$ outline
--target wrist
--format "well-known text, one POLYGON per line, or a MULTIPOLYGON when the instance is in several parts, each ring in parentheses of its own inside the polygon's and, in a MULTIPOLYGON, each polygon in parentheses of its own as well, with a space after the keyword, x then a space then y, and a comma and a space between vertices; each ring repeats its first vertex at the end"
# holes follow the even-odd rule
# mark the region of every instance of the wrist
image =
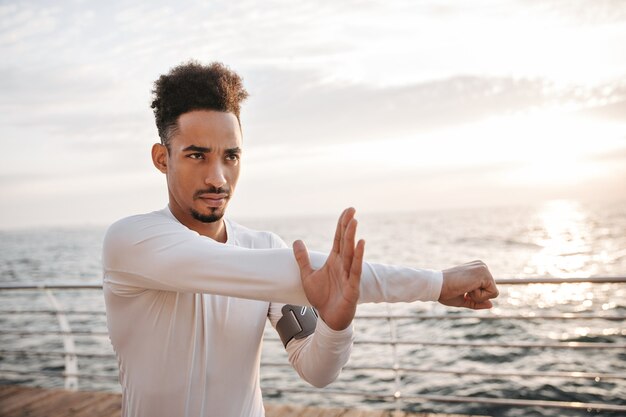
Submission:
POLYGON ((320 315, 318 318, 316 329, 316 333, 327 338, 343 338, 348 335, 352 335, 353 331, 353 327, 352 323, 349 323, 348 326, 343 329, 338 330, 331 327, 327 324, 320 315))
POLYGON ((350 326, 354 317, 354 313, 343 316, 337 317, 337 314, 326 314, 322 311, 318 310, 319 318, 330 330, 337 331, 343 331, 350 326))

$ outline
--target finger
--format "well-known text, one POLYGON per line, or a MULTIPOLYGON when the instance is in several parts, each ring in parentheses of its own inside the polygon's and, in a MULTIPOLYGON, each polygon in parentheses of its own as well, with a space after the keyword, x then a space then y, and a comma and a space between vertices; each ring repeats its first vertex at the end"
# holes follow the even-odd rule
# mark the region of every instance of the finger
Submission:
POLYGON ((467 293, 464 298, 465 300, 465 305, 462 306, 468 308, 475 310, 484 309, 488 309, 493 307, 493 305, 491 301, 487 300, 481 302, 477 302, 471 299, 471 296, 467 293))
POLYGON ((499 296, 499 291, 496 284, 492 276, 486 287, 486 291, 490 294, 489 298, 495 298, 499 296))
POLYGON ((346 273, 346 276, 349 275, 353 259, 355 244, 355 239, 356 231, 358 223, 356 219, 352 218, 348 224, 343 238, 342 243, 341 254, 343 267, 346 273))
POLYGON ((341 240, 343 233, 343 219, 348 209, 344 209, 341 214, 338 220, 332 248, 332 251, 339 255, 340 251, 341 244, 341 240))
POLYGON ((296 261, 299 267, 300 271, 301 279, 309 275, 313 272, 313 268, 311 267, 310 260, 307 248, 303 241, 298 240, 293 243, 293 250, 296 261))
POLYGON ((484 296, 488 298, 496 298, 499 294, 495 281, 488 267, 481 261, 477 261, 483 268, 483 272, 484 278, 483 276, 481 288, 484 292, 484 296))
POLYGON ((473 290, 469 294, 472 299, 477 302, 483 302, 495 298, 500 294, 493 280, 491 280, 486 286, 473 290))
POLYGON ((478 288, 468 293, 469 297, 475 302, 480 303, 488 300, 492 298, 495 298, 493 294, 485 289, 486 288, 478 288))
POLYGON ((355 249, 349 276, 349 280, 352 285, 357 286, 360 284, 362 270, 363 260, 364 255, 365 241, 361 239, 358 242, 355 249))
POLYGON ((343 216, 341 220, 341 235, 339 253, 341 253, 342 247, 342 245, 344 242, 343 238, 346 232, 348 226, 350 222, 354 217, 355 212, 355 208, 350 207, 345 210, 345 211, 343 216))

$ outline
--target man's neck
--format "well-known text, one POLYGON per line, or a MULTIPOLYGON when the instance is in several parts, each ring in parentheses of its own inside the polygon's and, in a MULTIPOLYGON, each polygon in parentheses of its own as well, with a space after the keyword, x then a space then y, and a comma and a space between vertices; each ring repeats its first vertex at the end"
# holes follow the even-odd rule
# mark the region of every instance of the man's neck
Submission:
POLYGON ((227 232, 224 219, 223 218, 215 222, 209 223, 201 222, 197 220, 193 219, 195 225, 185 225, 190 229, 195 231, 201 235, 208 237, 218 242, 222 243, 226 243, 227 239, 227 232))
POLYGON ((172 214, 180 223, 199 234, 210 238, 218 242, 223 243, 227 242, 227 232, 225 222, 223 218, 217 221, 209 223, 202 222, 187 214, 178 212, 170 203, 170 210, 172 214))

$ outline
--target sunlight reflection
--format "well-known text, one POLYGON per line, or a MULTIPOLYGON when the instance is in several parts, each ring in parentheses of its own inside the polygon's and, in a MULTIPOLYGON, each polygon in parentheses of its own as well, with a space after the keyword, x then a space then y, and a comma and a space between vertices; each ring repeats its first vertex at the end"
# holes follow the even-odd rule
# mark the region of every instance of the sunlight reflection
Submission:
POLYGON ((541 284, 527 286, 523 292, 517 295, 517 297, 510 295, 507 301, 514 305, 526 304, 530 303, 541 309, 548 309, 560 305, 574 305, 573 311, 577 312, 582 311, 593 310, 593 300, 594 294, 589 291, 591 286, 591 283, 581 283, 578 284, 543 285, 541 284))
MULTIPOLYGON (((529 260, 524 270, 525 275, 562 277, 587 277, 598 273, 598 268, 593 255, 593 222, 589 215, 578 202, 566 200, 554 200, 544 204, 536 214, 535 221, 529 233, 530 240, 540 248, 529 260)), ((525 288, 509 292, 507 301, 513 306, 531 303, 541 310, 559 306, 566 307, 571 312, 591 311, 600 307, 594 293, 597 288, 592 288, 588 282, 578 284, 542 285, 530 285, 525 288)), ((607 305, 605 309, 612 308, 607 305)))
POLYGON ((555 200, 545 204, 538 215, 541 225, 535 238, 535 243, 543 248, 531 258, 529 267, 536 274, 540 276, 573 277, 581 277, 590 276, 597 272, 592 263, 592 251, 590 237, 591 228, 588 216, 578 202, 565 200, 555 200))

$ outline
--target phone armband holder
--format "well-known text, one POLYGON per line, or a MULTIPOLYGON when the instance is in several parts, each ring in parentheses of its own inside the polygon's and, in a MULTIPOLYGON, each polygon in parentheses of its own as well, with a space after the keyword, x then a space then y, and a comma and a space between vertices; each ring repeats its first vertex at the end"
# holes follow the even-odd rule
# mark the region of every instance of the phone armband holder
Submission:
POLYGON ((277 323, 276 327, 283 345, 286 347, 289 341, 293 339, 302 339, 314 333, 318 315, 312 307, 300 306, 286 304, 281 308, 282 316, 277 323))

